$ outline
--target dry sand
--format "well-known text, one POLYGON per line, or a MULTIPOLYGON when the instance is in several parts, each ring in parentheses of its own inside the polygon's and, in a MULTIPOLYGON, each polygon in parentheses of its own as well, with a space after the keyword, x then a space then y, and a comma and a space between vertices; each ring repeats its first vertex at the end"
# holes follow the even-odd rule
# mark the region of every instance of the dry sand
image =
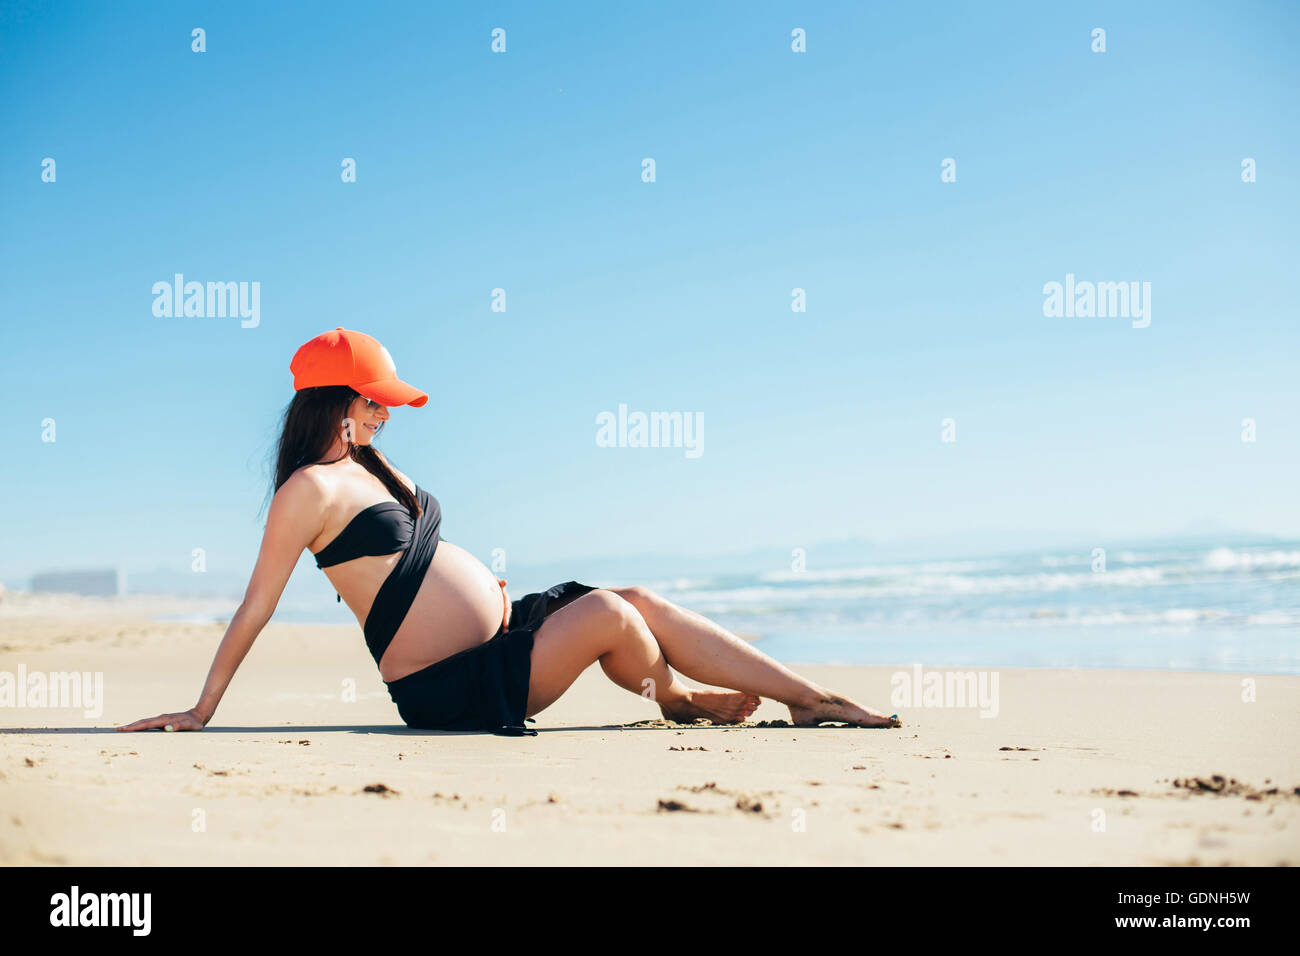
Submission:
MULTIPOLYGON (((596 666, 536 722, 536 738, 412 731, 402 726, 355 627, 272 624, 261 634, 208 729, 200 733, 117 733, 113 725, 193 705, 222 632, 221 626, 148 623, 152 603, 6 596, 0 603, 0 672, 103 672, 103 716, 87 718, 80 710, 0 707, 0 863, 8 865, 440 864, 1295 865, 1300 855, 1300 676, 1256 676, 1256 702, 1243 702, 1242 674, 1075 670, 1000 670, 999 716, 982 719, 976 709, 899 708, 903 729, 665 726, 651 703, 612 686, 596 666)), ((809 666, 800 669, 819 682, 881 708, 889 707, 891 668, 809 666)), ((765 700, 755 721, 787 719, 785 708, 765 700)))

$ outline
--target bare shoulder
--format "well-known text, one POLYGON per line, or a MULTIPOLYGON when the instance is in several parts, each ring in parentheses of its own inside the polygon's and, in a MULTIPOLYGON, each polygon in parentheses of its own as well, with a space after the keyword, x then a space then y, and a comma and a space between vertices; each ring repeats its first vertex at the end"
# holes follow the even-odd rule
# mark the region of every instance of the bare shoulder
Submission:
POLYGON ((306 466, 294 471, 275 493, 272 504, 280 503, 283 510, 298 513, 322 512, 332 497, 331 485, 315 466, 306 466))

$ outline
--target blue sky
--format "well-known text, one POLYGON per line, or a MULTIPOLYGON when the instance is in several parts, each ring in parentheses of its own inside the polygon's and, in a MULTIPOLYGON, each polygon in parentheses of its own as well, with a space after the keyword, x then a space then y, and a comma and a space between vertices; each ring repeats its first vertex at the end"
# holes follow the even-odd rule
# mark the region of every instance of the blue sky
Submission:
POLYGON ((1225 530, 1300 534, 1297 264, 1300 8, 1293 4, 651 4, 5 4, 0 28, 0 294, 4 307, 0 372, 11 437, 0 480, 5 510, 0 579, 19 583, 36 569, 111 564, 188 569, 192 547, 207 548, 209 565, 246 578, 257 552, 275 423, 292 394, 289 360, 302 341, 340 325, 373 334, 391 350, 401 376, 432 395, 424 409, 396 408, 379 445, 444 506, 444 536, 486 559, 497 546, 520 564, 646 553, 690 556, 858 537, 895 541, 1015 532, 1028 542, 1225 530), (260 325, 245 330, 235 318, 155 318, 151 286, 180 272, 189 280, 260 282, 260 325), (1070 274, 1089 280, 1151 282, 1151 320, 1044 318, 1042 285, 1070 274), (688 459, 679 448, 598 448, 595 418, 619 407, 701 414, 704 455, 688 459), (357 160, 357 183, 339 181, 343 157, 357 160), (807 53, 790 51, 792 28, 807 30, 807 53), (1107 29, 1107 52, 1090 51, 1092 28, 1107 29), (808 312, 790 311, 793 288, 807 289, 808 312), (1258 182, 1241 182, 1242 158, 1257 160, 1258 182), (190 51, 194 26, 207 30, 207 53, 190 51), (506 29, 507 53, 490 52, 494 27, 506 29), (1258 441, 1241 442, 1241 419, 1257 421, 1258 441), (655 158, 657 182, 641 182, 642 158, 655 158), (940 182, 944 158, 957 160, 957 182, 940 182), (957 442, 940 441, 942 419, 956 420, 957 442), (43 158, 56 159, 57 182, 41 182, 43 158), (496 287, 507 290, 507 312, 489 309, 496 287), (41 442, 45 418, 55 419, 57 441, 41 442))

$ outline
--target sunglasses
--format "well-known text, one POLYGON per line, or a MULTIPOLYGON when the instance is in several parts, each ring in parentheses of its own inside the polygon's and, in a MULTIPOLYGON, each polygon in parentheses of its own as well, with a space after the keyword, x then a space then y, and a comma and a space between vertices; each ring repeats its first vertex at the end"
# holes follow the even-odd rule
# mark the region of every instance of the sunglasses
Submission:
POLYGON ((365 402, 365 410, 368 412, 372 412, 380 408, 385 407, 380 403, 360 395, 357 396, 365 402))

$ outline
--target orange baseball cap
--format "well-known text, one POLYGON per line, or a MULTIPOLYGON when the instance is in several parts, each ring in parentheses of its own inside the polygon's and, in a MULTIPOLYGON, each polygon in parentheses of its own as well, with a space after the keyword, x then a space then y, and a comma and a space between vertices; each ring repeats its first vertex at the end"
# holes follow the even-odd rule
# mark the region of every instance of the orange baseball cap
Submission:
POLYGON ((397 378, 395 365, 388 350, 372 337, 356 331, 337 327, 310 340, 298 349, 291 362, 295 390, 323 386, 347 385, 365 397, 386 406, 410 405, 416 407, 423 406, 429 400, 426 393, 397 378))

